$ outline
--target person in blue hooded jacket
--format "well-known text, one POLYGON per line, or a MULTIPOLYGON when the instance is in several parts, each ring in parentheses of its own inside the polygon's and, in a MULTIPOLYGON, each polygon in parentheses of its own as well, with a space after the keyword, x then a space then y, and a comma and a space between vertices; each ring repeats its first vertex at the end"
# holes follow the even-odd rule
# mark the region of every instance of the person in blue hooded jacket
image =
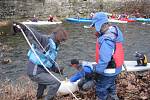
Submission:
POLYGON ((98 12, 96 13, 95 13, 92 19, 92 27, 95 27, 97 34, 97 41, 99 45, 98 50, 98 57, 97 64, 93 65, 92 73, 93 72, 97 74, 96 87, 96 94, 97 100, 106 100, 109 98, 111 98, 113 100, 119 100, 116 90, 116 85, 115 81, 117 77, 121 72, 124 59, 124 54, 122 46, 123 41, 123 37, 122 33, 118 27, 117 26, 113 26, 108 22, 108 18, 106 14, 103 12, 98 12), (118 49, 117 43, 121 43, 121 44, 118 49), (115 59, 119 56, 118 60, 115 59), (112 55, 116 55, 115 57, 112 55))
POLYGON ((93 68, 89 68, 93 66, 92 65, 91 63, 86 61, 82 61, 82 62, 76 59, 72 59, 71 61, 71 65, 70 66, 78 70, 77 71, 77 72, 72 75, 69 80, 71 81, 69 82, 77 82, 75 81, 80 80, 78 83, 79 90, 87 91, 91 89, 95 86, 95 82, 92 77, 91 70, 93 68))

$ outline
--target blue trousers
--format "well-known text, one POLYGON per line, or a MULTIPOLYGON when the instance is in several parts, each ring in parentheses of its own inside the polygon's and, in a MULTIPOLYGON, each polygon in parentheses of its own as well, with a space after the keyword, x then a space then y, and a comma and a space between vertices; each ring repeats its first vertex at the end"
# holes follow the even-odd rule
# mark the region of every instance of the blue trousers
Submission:
MULTIPOLYGON (((96 88, 96 95, 98 100, 107 100, 108 96, 113 96, 111 97, 117 96, 116 91, 116 83, 115 82, 117 75, 115 76, 106 76, 100 75, 97 77, 96 88)), ((117 100, 116 98, 115 100, 117 100)))

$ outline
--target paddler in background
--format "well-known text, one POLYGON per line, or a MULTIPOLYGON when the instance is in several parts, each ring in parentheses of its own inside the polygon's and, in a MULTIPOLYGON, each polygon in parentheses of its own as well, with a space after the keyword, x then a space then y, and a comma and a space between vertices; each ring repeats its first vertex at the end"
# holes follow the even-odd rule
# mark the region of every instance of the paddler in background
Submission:
POLYGON ((92 11, 90 14, 90 19, 92 19, 94 15, 94 13, 92 11))
POLYGON ((129 17, 127 13, 123 13, 119 15, 118 20, 121 20, 128 19, 128 17, 129 17))
POLYGON ((48 22, 60 22, 60 21, 57 17, 53 15, 49 15, 48 18, 48 22))
POLYGON ((49 15, 48 20, 49 22, 53 22, 54 18, 52 15, 49 15))
POLYGON ((30 20, 33 22, 38 22, 38 17, 34 14, 33 18, 30 20))

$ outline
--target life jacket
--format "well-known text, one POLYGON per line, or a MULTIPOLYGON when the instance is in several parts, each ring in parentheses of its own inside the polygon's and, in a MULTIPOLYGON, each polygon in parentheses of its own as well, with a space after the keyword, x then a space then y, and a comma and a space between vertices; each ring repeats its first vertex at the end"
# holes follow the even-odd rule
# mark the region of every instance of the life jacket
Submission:
POLYGON ((48 21, 53 22, 53 16, 49 16, 48 21))
POLYGON ((96 50, 95 57, 96 63, 98 63, 99 57, 99 50, 100 46, 99 45, 98 40, 97 38, 96 45, 96 50))
MULTIPOLYGON (((122 42, 119 42, 115 41, 115 49, 113 55, 112 54, 112 59, 110 60, 114 60, 115 64, 116 69, 117 68, 122 67, 122 66, 124 62, 124 51, 122 42)), ((96 45, 96 56, 95 54, 96 63, 98 63, 99 59, 100 52, 99 51, 100 46, 98 42, 98 38, 97 40, 96 45)), ((116 27, 117 26, 114 26, 116 30, 117 34, 118 32, 118 31, 116 27)))
POLYGON ((51 68, 55 63, 54 61, 55 61, 57 55, 58 47, 56 47, 56 45, 52 39, 49 39, 49 44, 48 42, 49 49, 45 52, 44 52, 41 50, 37 48, 36 48, 34 44, 32 44, 32 47, 40 59, 40 60, 38 59, 32 50, 32 49, 29 50, 27 54, 27 55, 29 59, 29 61, 30 61, 35 64, 38 65, 43 65, 40 63, 42 62, 47 68, 51 68), (39 61, 41 60, 41 62, 39 61))

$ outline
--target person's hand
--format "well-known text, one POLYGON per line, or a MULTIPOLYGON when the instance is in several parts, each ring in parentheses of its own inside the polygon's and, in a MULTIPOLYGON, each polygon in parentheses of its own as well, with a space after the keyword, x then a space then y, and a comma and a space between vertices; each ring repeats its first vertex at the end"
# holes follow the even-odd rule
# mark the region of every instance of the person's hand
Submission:
POLYGON ((93 72, 97 71, 96 70, 96 65, 98 64, 92 64, 93 67, 92 68, 93 72))
POLYGON ((14 34, 18 33, 16 32, 21 32, 21 28, 24 32, 25 31, 27 30, 26 26, 21 23, 17 22, 13 22, 12 26, 13 25, 14 34))
POLYGON ((63 74, 64 67, 58 67, 60 68, 56 67, 52 67, 51 69, 53 72, 63 74))
POLYGON ((93 65, 94 67, 95 63, 86 61, 82 61, 82 65, 85 66, 92 68, 90 69, 93 70, 93 65))
POLYGON ((87 66, 83 67, 84 72, 87 73, 92 73, 93 72, 91 67, 87 66))
POLYGON ((60 72, 63 76, 64 72, 64 67, 61 67, 60 70, 60 72))

